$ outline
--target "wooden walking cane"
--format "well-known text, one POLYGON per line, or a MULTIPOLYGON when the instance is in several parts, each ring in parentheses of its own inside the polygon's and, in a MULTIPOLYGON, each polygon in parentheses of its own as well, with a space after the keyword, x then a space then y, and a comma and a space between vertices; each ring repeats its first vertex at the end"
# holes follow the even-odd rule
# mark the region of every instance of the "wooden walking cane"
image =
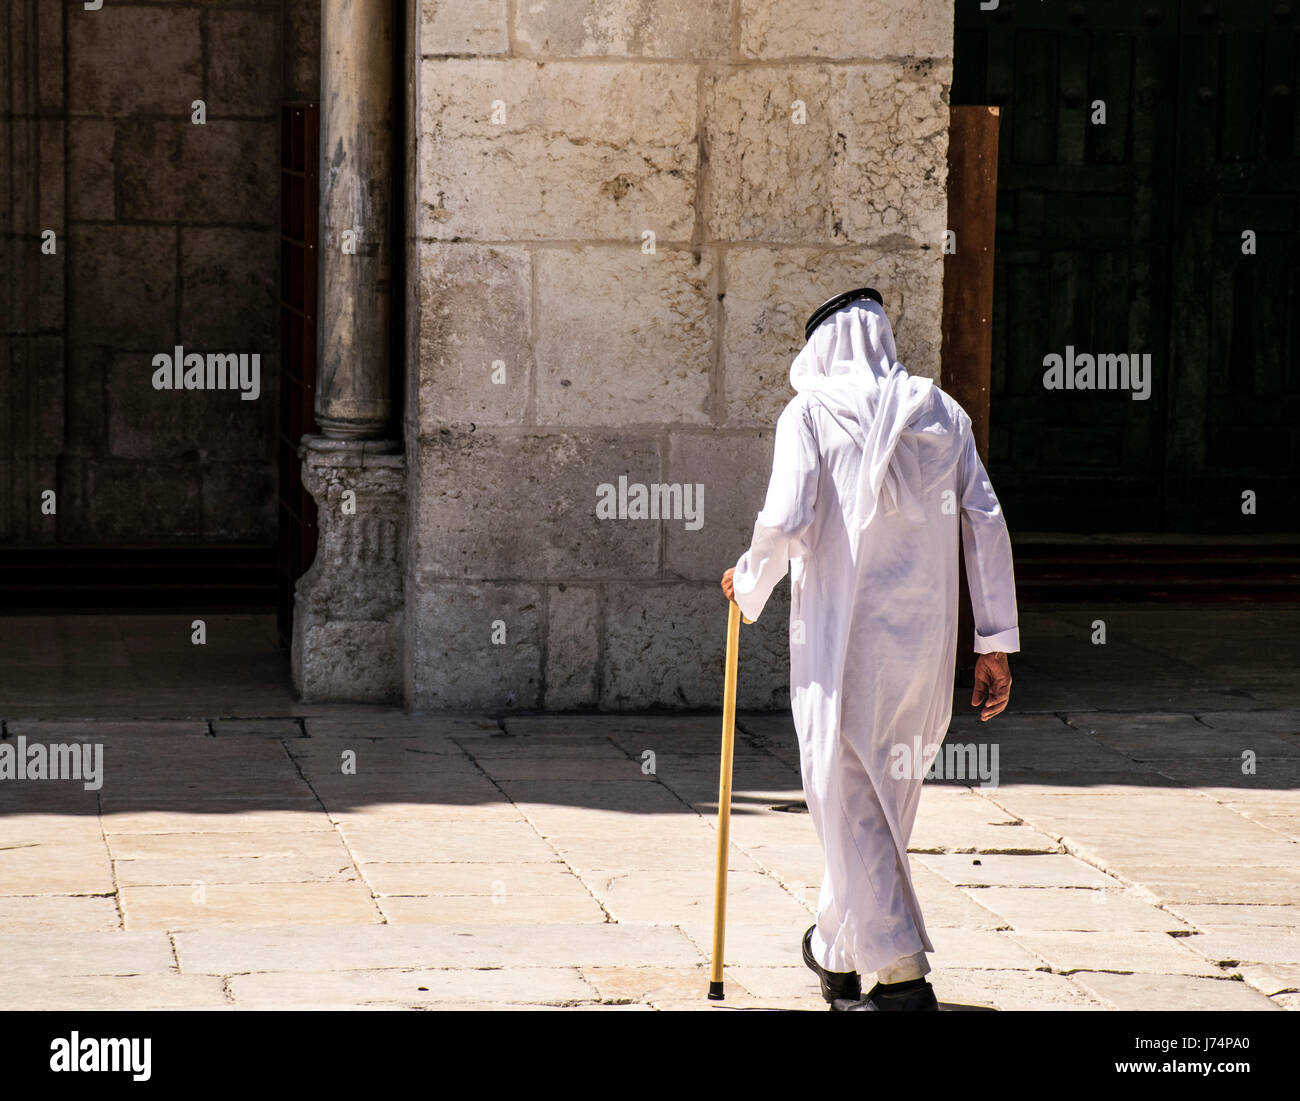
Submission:
POLYGON ((728 867, 730 806, 731 802, 738 659, 739 629, 742 617, 740 607, 732 600, 729 605, 724 683, 721 758, 719 786, 714 919, 712 959, 708 999, 724 1000, 723 972, 727 873, 728 867))

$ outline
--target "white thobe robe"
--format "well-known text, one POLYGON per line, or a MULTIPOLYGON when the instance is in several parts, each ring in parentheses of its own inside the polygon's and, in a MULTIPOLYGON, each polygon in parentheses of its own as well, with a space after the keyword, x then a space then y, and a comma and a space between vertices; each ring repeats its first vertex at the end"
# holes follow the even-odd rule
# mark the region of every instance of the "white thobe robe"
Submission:
POLYGON ((997 499, 975 447, 969 418, 954 400, 925 379, 910 377, 896 361, 888 320, 876 302, 854 302, 822 322, 791 369, 796 395, 777 420, 772 475, 750 547, 735 566, 735 601, 754 621, 788 568, 791 578, 791 700, 808 809, 827 861, 811 950, 830 971, 881 972, 881 982, 918 976, 929 969, 923 953, 933 951, 911 879, 907 847, 918 807, 924 768, 898 779, 896 746, 940 746, 951 718, 959 589, 959 524, 963 541, 978 653, 1019 650, 1010 540, 997 499))

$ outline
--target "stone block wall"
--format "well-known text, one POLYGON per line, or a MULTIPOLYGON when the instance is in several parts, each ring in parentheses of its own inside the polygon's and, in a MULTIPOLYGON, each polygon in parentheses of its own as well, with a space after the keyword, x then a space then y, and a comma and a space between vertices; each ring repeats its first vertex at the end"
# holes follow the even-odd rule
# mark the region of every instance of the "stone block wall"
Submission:
POLYGON ((281 0, 236 0, 220 3, 107 1, 96 11, 76 2, 14 0, 4 53, 5 86, 32 88, 5 127, 39 138, 12 163, 9 178, 34 192, 32 204, 8 193, 6 296, 15 304, 30 296, 35 304, 7 317, 4 367, 8 410, 0 415, 0 435, 5 435, 1 539, 25 543, 272 542, 275 532, 277 360, 278 111, 284 67, 281 0), (242 402, 236 392, 154 391, 152 357, 178 345, 188 352, 261 354, 261 397, 242 402), (57 516, 40 516, 40 492, 58 491, 57 516), (57 253, 40 255, 39 234, 49 228, 57 233, 57 253), (192 122, 194 100, 204 100, 206 124, 192 122))
MULTIPOLYGON (((717 580, 746 547, 768 478, 774 421, 791 394, 787 374, 809 310, 836 291, 866 283, 881 289, 908 369, 938 377, 952 9, 893 0, 421 0, 411 28, 406 452, 409 470, 405 698, 419 708, 702 708, 718 706, 726 615, 717 580), (703 487, 703 520, 598 518, 599 486, 631 484, 703 487)), ((782 586, 757 624, 742 630, 740 705, 779 708, 788 704, 787 587, 782 586)))

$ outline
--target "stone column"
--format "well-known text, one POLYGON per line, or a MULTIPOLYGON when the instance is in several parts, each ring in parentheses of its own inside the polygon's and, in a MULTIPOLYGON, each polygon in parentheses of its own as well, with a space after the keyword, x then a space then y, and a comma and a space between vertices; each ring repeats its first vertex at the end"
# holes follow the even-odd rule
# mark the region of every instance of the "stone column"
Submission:
POLYGON ((338 441, 309 436, 301 449, 303 482, 318 505, 319 531, 317 558, 297 584, 291 657, 295 687, 304 701, 386 702, 400 699, 402 662, 400 643, 404 594, 403 575, 406 500, 404 459, 391 441, 338 441))
POLYGON ((403 577, 406 507, 405 461, 397 441, 383 439, 391 420, 390 354, 391 256, 394 148, 393 0, 321 0, 321 89, 318 362, 315 414, 323 435, 304 437, 302 479, 318 506, 318 551, 313 565, 297 583, 292 650, 293 681, 304 701, 394 701, 401 696, 403 577))
POLYGON ((315 414, 324 436, 335 439, 374 439, 384 434, 391 416, 389 344, 391 295, 390 217, 393 189, 393 0, 321 0, 321 88, 318 367, 315 414))

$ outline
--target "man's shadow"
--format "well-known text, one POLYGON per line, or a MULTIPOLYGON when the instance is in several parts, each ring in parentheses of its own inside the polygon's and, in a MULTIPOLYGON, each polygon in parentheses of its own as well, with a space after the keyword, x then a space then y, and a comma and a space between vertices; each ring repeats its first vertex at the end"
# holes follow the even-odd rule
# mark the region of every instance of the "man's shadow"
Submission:
MULTIPOLYGON (((712 1008, 718 1010, 727 1010, 744 1013, 763 1012, 818 1012, 815 1010, 792 1010, 780 1007, 728 1006, 716 1003, 712 1008)), ((938 1011, 955 1011, 962 1012, 971 1011, 976 1012, 980 1011, 997 1012, 997 1007, 940 1002, 938 1011)))

